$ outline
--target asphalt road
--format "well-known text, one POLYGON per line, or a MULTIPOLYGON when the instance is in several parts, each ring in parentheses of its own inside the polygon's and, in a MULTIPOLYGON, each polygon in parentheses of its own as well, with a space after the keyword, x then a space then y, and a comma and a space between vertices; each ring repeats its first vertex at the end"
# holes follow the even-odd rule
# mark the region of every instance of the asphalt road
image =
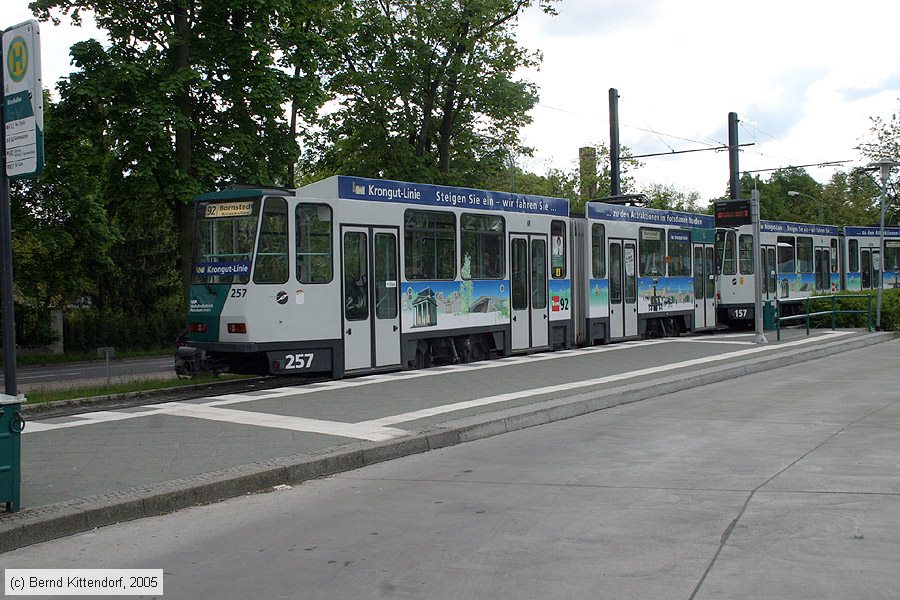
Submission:
POLYGON ((301 485, 105 528, 3 554, 3 568, 162 568, 167 598, 534 598, 691 598, 894 599, 900 586, 900 373, 900 339, 868 348, 656 398, 375 465, 301 485))
POLYGON ((34 366, 22 366, 17 368, 17 382, 20 392, 43 388, 76 387, 106 383, 108 373, 110 380, 114 383, 132 379, 157 379, 174 377, 174 351, 172 356, 164 356, 110 360, 108 372, 105 360, 98 361, 79 362, 34 366))

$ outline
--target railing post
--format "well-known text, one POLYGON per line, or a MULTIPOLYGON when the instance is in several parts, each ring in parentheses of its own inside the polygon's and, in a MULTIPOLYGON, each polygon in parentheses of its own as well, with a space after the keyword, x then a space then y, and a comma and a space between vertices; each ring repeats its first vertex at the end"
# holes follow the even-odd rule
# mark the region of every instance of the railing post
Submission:
POLYGON ((870 294, 866 294, 868 307, 867 311, 868 315, 868 320, 867 331, 871 333, 872 331, 872 297, 870 294))
POLYGON ((808 337, 810 334, 810 300, 808 296, 805 300, 806 316, 806 333, 808 337))
POLYGON ((776 291, 775 304, 775 310, 776 314, 775 316, 777 337, 777 341, 780 341, 781 337, 781 322, 780 305, 780 301, 778 297, 776 291))
POLYGON ((836 328, 836 300, 837 296, 833 294, 831 298, 832 302, 832 330, 834 331, 836 328))

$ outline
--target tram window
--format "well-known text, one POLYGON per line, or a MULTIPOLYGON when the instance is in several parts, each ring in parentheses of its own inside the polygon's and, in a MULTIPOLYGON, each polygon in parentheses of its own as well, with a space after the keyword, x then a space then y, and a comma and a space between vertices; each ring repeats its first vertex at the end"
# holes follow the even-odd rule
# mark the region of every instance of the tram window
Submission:
POLYGON ((795 267, 795 241, 793 237, 783 236, 777 236, 777 260, 778 264, 777 273, 792 274, 796 272, 795 267))
POLYGON ((257 231, 259 202, 253 200, 221 203, 208 202, 198 203, 197 210, 197 227, 193 253, 195 264, 192 281, 198 284, 245 284, 249 282, 251 261, 257 231), (217 274, 224 271, 240 274, 217 274), (214 265, 216 269, 209 269, 214 265))
POLYGON ((548 298, 547 287, 546 264, 546 240, 542 238, 535 238, 531 240, 531 262, 532 266, 531 279, 531 305, 533 309, 543 309, 547 307, 548 298))
POLYGON ((344 278, 345 310, 346 320, 365 320, 369 318, 367 274, 368 270, 368 236, 362 232, 349 231, 344 234, 344 278))
POLYGON ((741 234, 738 239, 738 254, 740 274, 749 275, 754 273, 753 254, 753 239, 752 235, 741 234))
POLYGON ((288 219, 287 202, 281 198, 266 198, 260 228, 259 238, 253 275, 253 282, 260 284, 282 284, 288 281, 289 273, 288 250, 288 219))
POLYGON ((297 279, 302 283, 328 283, 333 279, 332 209, 326 204, 299 204, 296 210, 297 279))
POLYGON ((724 249, 722 255, 722 274, 727 275, 732 275, 736 274, 735 247, 735 233, 732 231, 726 231, 724 237, 724 249))
POLYGON ((665 240, 662 229, 641 228, 639 236, 639 276, 653 276, 657 277, 661 276, 665 277, 665 240))
POLYGON ((815 248, 815 262, 816 266, 815 279, 816 289, 825 289, 826 285, 825 283, 828 277, 828 264, 827 249, 823 255, 823 248, 815 248))
POLYGON ((873 281, 871 251, 865 248, 861 253, 861 284, 863 289, 871 289, 873 281))
POLYGON ((694 261, 693 265, 694 273, 693 278, 695 299, 701 299, 704 295, 705 286, 703 272, 703 247, 697 244, 694 248, 694 261))
POLYGON ((551 277, 555 279, 560 279, 565 278, 567 273, 566 258, 566 227, 564 222, 559 220, 553 220, 551 223, 551 277))
POLYGON ((378 319, 393 319, 397 317, 398 310, 397 291, 398 293, 396 243, 394 233, 376 233, 374 237, 374 265, 375 287, 375 314, 378 319))
POLYGON ((851 239, 848 244, 849 264, 848 271, 855 273, 860 271, 859 262, 859 242, 855 239, 851 239))
POLYGON ((635 261, 635 249, 633 243, 626 243, 624 246, 623 260, 625 273, 624 284, 624 300, 626 304, 636 303, 637 289, 634 265, 635 261))
POLYGON ((797 237, 797 264, 799 273, 814 273, 814 264, 813 241, 811 237, 797 237))
POLYGON ((462 214, 460 220, 462 264, 461 274, 463 279, 503 279, 505 272, 505 221, 501 216, 462 214))
POLYGON ((668 276, 691 276, 691 253, 690 232, 686 231, 670 230, 668 236, 668 245, 669 257, 668 276))
POLYGON ((523 310, 528 308, 528 249, 527 240, 518 238, 512 240, 511 261, 511 292, 512 308, 515 310, 523 310))
POLYGON ((705 253, 705 260, 706 270, 705 274, 706 278, 706 298, 711 299, 715 298, 716 279, 712 274, 714 271, 714 252, 712 248, 707 247, 705 253))
POLYGON ((407 210, 405 214, 404 231, 405 271, 408 280, 451 280, 456 278, 456 226, 454 214, 449 212, 407 210))
POLYGON ((900 241, 892 240, 886 240, 884 254, 885 258, 884 269, 887 272, 900 270, 900 241))
POLYGON ((610 293, 610 303, 615 304, 622 304, 622 271, 623 267, 622 262, 622 247, 621 243, 610 244, 609 257, 610 263, 609 267, 610 275, 609 285, 610 293))
POLYGON ((605 225, 596 223, 592 225, 592 278, 606 278, 605 240, 605 225))
POLYGON ((838 240, 832 239, 830 243, 831 252, 830 256, 831 260, 830 265, 830 269, 831 273, 835 273, 839 272, 838 240))

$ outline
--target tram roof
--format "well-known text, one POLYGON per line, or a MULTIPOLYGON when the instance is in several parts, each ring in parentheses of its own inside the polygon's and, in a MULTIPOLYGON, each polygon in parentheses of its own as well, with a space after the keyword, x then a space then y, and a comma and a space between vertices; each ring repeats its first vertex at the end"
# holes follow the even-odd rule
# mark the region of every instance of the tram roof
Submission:
POLYGON ((268 195, 290 195, 293 191, 282 188, 247 187, 234 187, 219 191, 201 194, 195 197, 194 201, 198 202, 224 200, 241 199, 253 199, 262 197, 268 195))

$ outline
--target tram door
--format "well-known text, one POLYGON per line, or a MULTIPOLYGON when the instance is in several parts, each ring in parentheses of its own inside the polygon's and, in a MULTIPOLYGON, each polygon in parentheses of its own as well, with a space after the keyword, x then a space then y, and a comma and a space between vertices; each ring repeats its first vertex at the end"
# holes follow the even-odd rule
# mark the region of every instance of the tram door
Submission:
POLYGON ((398 276, 397 229, 371 227, 342 227, 342 249, 344 358, 345 370, 352 370, 400 365, 399 281, 398 276))
POLYGON ((612 340, 637 336, 637 294, 636 275, 637 261, 635 240, 610 240, 609 247, 609 278, 610 320, 610 337, 612 340))
POLYGON ((715 327, 716 310, 715 305, 715 253, 713 244, 693 244, 693 254, 695 307, 694 328, 698 329, 711 328, 715 327))
POLYGON ((880 276, 880 252, 876 249, 863 249, 860 251, 861 257, 861 271, 862 289, 874 289, 878 287, 878 281, 880 276))
POLYGON ((549 340, 548 285, 548 266, 547 237, 540 235, 510 235, 511 276, 512 336, 512 351, 530 348, 540 348, 548 346, 549 340))
POLYGON ((760 267, 758 274, 763 277, 761 286, 763 299, 772 299, 776 297, 776 285, 777 281, 776 268, 776 251, 775 246, 767 245, 760 246, 760 267))
POLYGON ((826 247, 815 247, 815 281, 816 289, 822 291, 831 291, 830 270, 831 257, 830 252, 830 248, 826 247))

